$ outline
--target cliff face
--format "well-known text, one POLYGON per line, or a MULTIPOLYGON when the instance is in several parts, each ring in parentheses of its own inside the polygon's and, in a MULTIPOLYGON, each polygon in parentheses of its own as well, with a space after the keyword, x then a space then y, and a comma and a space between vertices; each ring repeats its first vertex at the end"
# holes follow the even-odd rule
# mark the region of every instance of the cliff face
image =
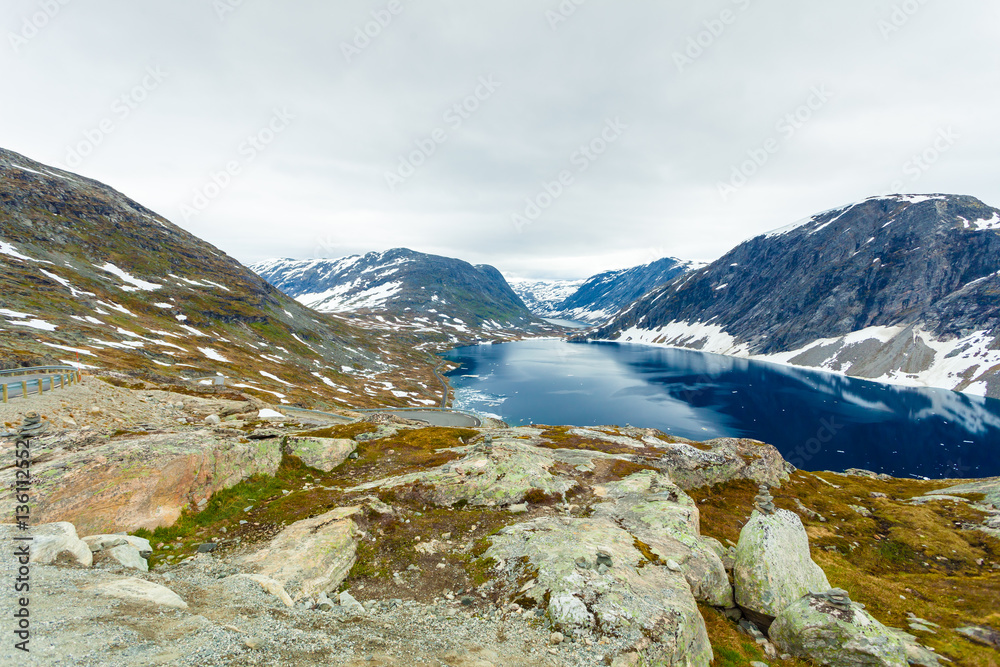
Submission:
MULTIPOLYGON (((357 392, 365 403, 380 392, 366 392, 365 375, 419 368, 422 381, 434 380, 426 361, 400 341, 377 340, 370 333, 339 318, 320 315, 292 300, 226 254, 102 183, 38 163, 11 151, 0 151, 0 367, 75 362, 90 367, 168 378, 224 373, 269 400, 316 397, 340 400, 357 392)), ((384 390, 379 397, 398 403, 398 396, 384 390)), ((414 392, 421 387, 414 377, 414 392)))
POLYGON ((826 212, 743 243, 707 267, 676 278, 640 298, 586 338, 658 343, 744 356, 754 355, 866 377, 953 388, 1000 397, 1000 330, 1000 211, 972 197, 949 195, 877 197, 826 212))

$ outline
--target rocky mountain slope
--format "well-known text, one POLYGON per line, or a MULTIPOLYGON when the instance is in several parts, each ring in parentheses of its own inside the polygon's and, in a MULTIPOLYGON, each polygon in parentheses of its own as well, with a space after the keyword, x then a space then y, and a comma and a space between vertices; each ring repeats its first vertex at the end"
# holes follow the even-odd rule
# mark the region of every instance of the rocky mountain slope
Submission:
POLYGON ((865 378, 942 387, 1000 398, 1000 211, 972 197, 948 195, 870 197, 870 199, 815 215, 801 222, 746 241, 709 266, 678 277, 642 297, 585 338, 661 344, 816 367, 865 378))
POLYGON ((652 289, 687 271, 700 267, 701 263, 691 262, 670 258, 663 258, 650 263, 626 269, 604 272, 579 282, 559 281, 521 280, 510 283, 512 287, 536 315, 597 324, 603 323, 620 310, 652 289))
POLYGON ((12 152, 0 150, 0 367, 69 363, 87 369, 105 369, 176 382, 221 373, 232 379, 227 383, 266 400, 314 405, 433 404, 439 401, 440 386, 426 355, 413 349, 413 341, 373 328, 360 328, 342 317, 317 314, 286 296, 233 259, 108 186, 76 174, 49 167, 12 152))
POLYGON ((426 254, 399 248, 338 259, 297 260, 277 259, 254 264, 251 268, 277 288, 303 304, 320 312, 377 314, 403 326, 407 323, 413 327, 467 335, 474 331, 531 330, 540 324, 495 268, 485 265, 474 266, 461 260, 426 254))

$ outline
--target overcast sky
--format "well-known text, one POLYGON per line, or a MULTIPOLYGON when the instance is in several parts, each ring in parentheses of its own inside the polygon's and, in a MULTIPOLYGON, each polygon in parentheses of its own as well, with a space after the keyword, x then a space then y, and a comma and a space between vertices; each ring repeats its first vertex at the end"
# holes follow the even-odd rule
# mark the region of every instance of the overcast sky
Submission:
POLYGON ((370 0, 282 2, 259 0, 5 0, 2 7, 0 146, 102 180, 246 263, 270 257, 333 257, 400 246, 494 265, 509 276, 575 278, 668 256, 713 260, 747 237, 841 204, 892 191, 968 193, 1000 207, 1000 4, 991 0, 718 0, 682 3, 662 0, 370 0))

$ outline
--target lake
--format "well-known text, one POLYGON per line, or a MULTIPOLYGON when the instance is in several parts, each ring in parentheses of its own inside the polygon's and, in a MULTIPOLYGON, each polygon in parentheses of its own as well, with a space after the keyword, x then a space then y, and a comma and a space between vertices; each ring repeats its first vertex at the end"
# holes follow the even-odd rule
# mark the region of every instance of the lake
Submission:
POLYGON ((888 385, 816 371, 697 352, 640 345, 609 343, 569 343, 557 340, 531 340, 512 343, 458 348, 443 356, 461 366, 447 375, 456 392, 454 406, 499 417, 511 424, 631 425, 657 428, 667 433, 699 441, 726 436, 752 438, 774 444, 793 465, 808 470, 844 470, 855 466, 900 477, 979 477, 1000 475, 1000 401, 943 390, 888 385))

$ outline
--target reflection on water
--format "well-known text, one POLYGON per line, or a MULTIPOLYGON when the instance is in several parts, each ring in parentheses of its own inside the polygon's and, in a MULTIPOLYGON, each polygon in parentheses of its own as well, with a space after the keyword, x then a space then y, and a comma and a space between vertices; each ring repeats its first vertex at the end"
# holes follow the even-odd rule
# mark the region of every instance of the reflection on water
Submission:
POLYGON ((445 355, 462 366, 449 374, 456 392, 456 406, 500 416, 511 424, 533 423, 591 425, 608 424, 651 426, 682 437, 701 440, 725 436, 749 437, 773 443, 792 464, 808 470, 864 468, 898 476, 977 477, 1000 474, 1000 401, 935 389, 919 389, 869 382, 827 373, 691 351, 610 343, 570 344, 553 339, 461 348, 445 355))

